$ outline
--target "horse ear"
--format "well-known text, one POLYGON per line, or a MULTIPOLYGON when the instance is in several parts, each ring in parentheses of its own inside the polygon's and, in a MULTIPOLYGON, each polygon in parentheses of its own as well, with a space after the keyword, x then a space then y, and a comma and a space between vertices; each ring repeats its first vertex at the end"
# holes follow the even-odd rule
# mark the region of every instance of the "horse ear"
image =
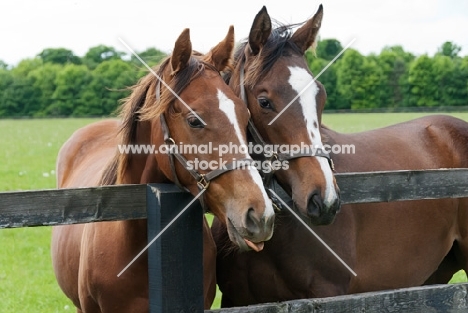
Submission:
POLYGON ((205 57, 205 61, 213 65, 218 71, 222 71, 228 66, 229 66, 232 60, 232 55, 234 47, 234 27, 231 25, 227 34, 223 41, 210 50, 205 57))
POLYGON ((190 39, 190 32, 187 27, 181 34, 177 40, 175 44, 173 52, 170 61, 172 68, 172 74, 175 74, 185 68, 188 64, 188 62, 192 54, 192 45, 190 39))
POLYGON ((295 32, 291 39, 291 41, 295 43, 303 53, 310 47, 315 43, 317 35, 320 29, 323 15, 323 7, 324 6, 320 5, 315 15, 310 19, 300 28, 295 32))
POLYGON ((263 6, 261 10, 257 14, 254 19, 250 32, 249 37, 249 41, 248 41, 251 52, 253 55, 257 55, 266 42, 270 34, 272 29, 271 20, 269 15, 265 6, 263 6))

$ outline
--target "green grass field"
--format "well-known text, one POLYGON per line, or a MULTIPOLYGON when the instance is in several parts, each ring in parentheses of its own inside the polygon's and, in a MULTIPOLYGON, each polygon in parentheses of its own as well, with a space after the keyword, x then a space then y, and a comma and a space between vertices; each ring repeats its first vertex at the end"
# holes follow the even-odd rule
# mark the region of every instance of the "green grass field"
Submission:
MULTIPOLYGON (((0 261, 0 312, 75 312, 72 304, 62 293, 57 285, 52 271, 49 250, 51 229, 47 227, 34 228, 0 230, 0 242, 1 246, 0 261)), ((55 161, 59 148, 73 132, 80 127, 95 121, 91 119, 44 119, 42 120, 0 120, 0 191, 27 190, 55 188, 55 161)), ((323 120, 326 125, 338 131, 345 132, 356 132, 388 125, 425 115, 418 113, 388 113, 384 114, 325 114, 323 120)), ((452 282, 467 281, 465 273, 461 271, 454 276, 452 282)), ((454 115, 468 121, 468 113, 453 114, 454 115)), ((219 295, 215 302, 214 307, 219 307, 219 295)))

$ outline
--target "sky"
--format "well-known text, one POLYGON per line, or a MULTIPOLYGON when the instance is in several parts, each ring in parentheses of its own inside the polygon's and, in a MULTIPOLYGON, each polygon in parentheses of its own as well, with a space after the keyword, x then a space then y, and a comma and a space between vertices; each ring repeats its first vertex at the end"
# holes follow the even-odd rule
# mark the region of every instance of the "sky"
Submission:
POLYGON ((171 52, 175 41, 184 28, 190 28, 192 47, 204 53, 226 36, 229 25, 235 25, 236 41, 247 37, 255 14, 265 5, 271 17, 285 23, 303 22, 314 15, 320 3, 324 5, 324 15, 320 35, 321 39, 336 38, 345 46, 355 38, 352 47, 364 54, 379 53, 384 46, 402 45, 404 49, 417 55, 426 53, 432 56, 445 41, 452 41, 463 48, 460 55, 468 55, 468 0, 362 0, 358 1, 338 0, 302 0, 298 1, 270 0, 237 0, 229 2, 210 0, 187 1, 103 0, 3 0, 0 4, 0 60, 13 65, 26 58, 32 58, 46 48, 67 48, 82 57, 90 47, 102 44, 115 47, 119 51, 128 52, 119 37, 135 51, 142 51, 150 47, 155 47, 166 52, 171 52))

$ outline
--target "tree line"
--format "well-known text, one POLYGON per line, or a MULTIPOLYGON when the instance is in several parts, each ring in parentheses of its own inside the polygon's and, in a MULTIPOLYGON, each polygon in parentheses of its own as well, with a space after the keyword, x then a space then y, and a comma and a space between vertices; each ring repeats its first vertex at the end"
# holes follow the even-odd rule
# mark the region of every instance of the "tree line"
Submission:
MULTIPOLYGON (((128 56, 112 47, 101 45, 89 49, 83 57, 76 56, 72 51, 64 48, 45 49, 34 58, 22 60, 18 65, 11 67, 0 60, 0 117, 36 116, 107 116, 113 113, 120 104, 119 100, 125 98, 129 93, 128 87, 148 72, 136 58, 128 56)), ((463 57, 459 56, 461 48, 452 42, 445 42, 434 56, 422 55, 417 57, 400 46, 386 47, 378 54, 363 55, 356 50, 348 48, 318 79, 326 88, 328 97, 326 108, 337 110, 350 110, 389 108, 449 106, 468 106, 468 56, 463 57)), ((305 55, 312 71, 316 76, 343 48, 340 42, 334 39, 327 39, 319 42, 315 52, 309 51, 305 55)), ((166 55, 156 48, 150 48, 138 54, 151 66, 158 64, 166 55)))
MULTIPOLYGON (((372 54, 365 56, 353 49, 349 49, 317 79, 325 85, 328 97, 326 109, 343 110, 377 109, 384 108, 395 109, 409 107, 441 107, 468 106, 468 56, 460 57, 461 47, 451 42, 445 42, 434 56, 422 55, 417 57, 400 46, 385 47, 378 55, 372 54)), ((316 52, 317 57, 308 51, 307 58, 311 69, 314 74, 318 74, 342 49, 341 43, 333 38, 319 43, 316 52)))
MULTIPOLYGON (((78 57, 70 50, 62 48, 45 49, 34 58, 20 61, 17 66, 9 68, 4 62, 0 62, 0 117, 7 117, 30 116, 34 117, 57 116, 106 116, 114 113, 121 100, 129 94, 129 87, 135 84, 147 71, 135 57, 128 58, 121 52, 112 47, 101 45, 89 49, 83 57, 78 57)), ((151 66, 158 64, 166 55, 159 50, 152 47, 138 54, 151 66)))

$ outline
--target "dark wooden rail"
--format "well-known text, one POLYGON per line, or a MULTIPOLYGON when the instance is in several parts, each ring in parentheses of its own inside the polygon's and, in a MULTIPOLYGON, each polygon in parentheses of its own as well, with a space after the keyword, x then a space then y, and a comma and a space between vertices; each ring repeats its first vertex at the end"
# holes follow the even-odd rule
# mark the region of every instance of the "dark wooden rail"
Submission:
MULTIPOLYGON (((103 221, 135 219, 142 219, 147 217, 146 208, 146 199, 147 189, 146 185, 124 185, 89 188, 10 192, 0 193, 0 228, 59 225, 103 221)), ((468 169, 445 169, 441 170, 376 172, 336 174, 336 178, 341 190, 342 203, 357 203, 380 202, 427 199, 468 197, 468 169)), ((286 193, 277 187, 277 193, 285 199, 290 200, 286 193)), ((182 191, 172 190, 183 195, 182 191)))
POLYGON ((441 312, 460 313, 464 313, 468 312, 468 284, 451 284, 449 285, 437 285, 367 293, 325 298, 297 300, 279 303, 274 303, 243 307, 206 311, 204 313, 392 313, 437 313, 441 312))
MULTIPOLYGON (((181 191, 173 185, 153 184, 155 185, 130 185, 89 188, 12 192, 0 193, 0 228, 61 225, 106 221, 137 219, 148 218, 148 239, 152 240, 193 197, 189 194, 181 191)), ((202 277, 202 210, 199 204, 195 204, 163 236, 150 247, 148 251, 150 282, 150 312, 203 312, 202 277), (174 262, 180 262, 180 270, 174 271, 174 262)), ((468 309, 467 284, 425 287, 322 299, 304 300, 250 307, 208 312, 259 312, 263 313, 312 312, 464 312, 468 309)), ((468 197, 468 169, 443 169, 441 170, 378 172, 366 173, 348 173, 336 175, 343 203, 361 203, 468 197)), ((276 192, 287 202, 292 201, 279 186, 275 186, 276 192)))

